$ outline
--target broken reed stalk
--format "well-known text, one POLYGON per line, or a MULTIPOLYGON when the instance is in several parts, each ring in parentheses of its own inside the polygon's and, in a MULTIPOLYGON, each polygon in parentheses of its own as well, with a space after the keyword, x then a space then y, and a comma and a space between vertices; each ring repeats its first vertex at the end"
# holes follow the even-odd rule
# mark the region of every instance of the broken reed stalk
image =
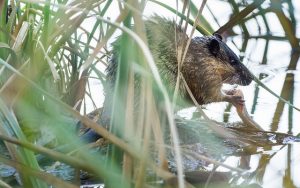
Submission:
MULTIPOLYGON (((132 68, 129 72, 128 86, 127 95, 126 105, 126 109, 125 113, 126 113, 125 119, 124 130, 124 137, 130 144, 134 143, 134 122, 135 124, 134 117, 134 94, 135 90, 134 85, 134 74, 132 70, 132 68)), ((132 157, 125 153, 124 152, 123 161, 123 176, 127 178, 131 183, 132 179, 132 175, 134 167, 133 166, 133 161, 132 157)))
POLYGON ((146 113, 144 114, 147 114, 145 118, 143 137, 143 141, 141 151, 142 149, 142 155, 140 163, 139 161, 139 166, 140 167, 136 168, 136 173, 138 173, 136 179, 136 183, 135 187, 137 188, 142 187, 143 183, 144 184, 146 172, 146 166, 147 162, 149 159, 149 145, 151 137, 151 128, 153 125, 152 121, 151 120, 153 117, 151 113, 151 109, 156 107, 152 101, 153 101, 153 97, 152 88, 150 84, 148 82, 147 86, 149 86, 146 89, 146 98, 144 99, 147 99, 146 109, 146 113))

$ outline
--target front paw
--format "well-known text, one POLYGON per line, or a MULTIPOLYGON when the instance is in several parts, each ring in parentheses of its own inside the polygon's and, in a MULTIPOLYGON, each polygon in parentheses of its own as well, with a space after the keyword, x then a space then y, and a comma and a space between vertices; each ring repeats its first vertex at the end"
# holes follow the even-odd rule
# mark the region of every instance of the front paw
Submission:
POLYGON ((245 101, 243 97, 244 96, 234 95, 229 95, 231 102, 234 106, 240 105, 244 105, 245 101))
POLYGON ((234 90, 228 90, 223 92, 226 94, 225 100, 226 98, 226 101, 231 103, 232 104, 236 107, 241 107, 243 106, 245 102, 244 97, 242 91, 237 89, 232 89, 234 90))

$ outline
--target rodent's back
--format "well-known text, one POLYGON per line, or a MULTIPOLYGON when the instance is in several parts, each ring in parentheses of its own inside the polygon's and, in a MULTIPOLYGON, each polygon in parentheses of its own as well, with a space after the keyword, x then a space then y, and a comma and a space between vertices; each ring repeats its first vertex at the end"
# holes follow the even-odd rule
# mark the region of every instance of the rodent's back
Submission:
MULTIPOLYGON (((148 46, 152 54, 161 77, 166 86, 168 91, 172 92, 174 88, 176 81, 178 69, 177 68, 177 54, 176 49, 178 45, 187 41, 188 39, 187 35, 183 32, 181 28, 177 26, 175 22, 166 19, 158 16, 154 16, 150 19, 145 21, 145 25, 147 38, 148 46), (175 38, 175 36, 175 29, 177 34, 175 38), (166 84, 170 82, 172 84, 166 84)), ((117 62, 120 50, 120 37, 112 44, 113 47, 112 52, 112 56, 106 70, 107 74, 107 84, 106 93, 112 93, 117 73, 118 63, 117 62)))

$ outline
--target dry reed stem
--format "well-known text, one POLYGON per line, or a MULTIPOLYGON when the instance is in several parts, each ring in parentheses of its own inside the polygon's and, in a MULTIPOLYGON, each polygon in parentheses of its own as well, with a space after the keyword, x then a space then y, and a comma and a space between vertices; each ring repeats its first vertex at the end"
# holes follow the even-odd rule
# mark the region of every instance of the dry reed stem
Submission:
POLYGON ((242 10, 237 14, 233 15, 229 21, 217 30, 216 33, 222 34, 224 32, 232 28, 236 25, 240 23, 242 20, 244 18, 251 13, 264 2, 266 2, 263 0, 257 0, 255 1, 242 10))
MULTIPOLYGON (((140 112, 137 118, 137 122, 134 128, 135 128, 136 132, 136 139, 138 140, 142 140, 144 127, 143 126, 145 122, 145 120, 144 118, 146 114, 145 110, 146 106, 146 100, 144 100, 146 97, 146 86, 149 84, 145 83, 149 81, 144 78, 146 77, 142 77, 141 80, 140 85, 140 95, 137 108, 140 109, 140 112)), ((138 148, 138 143, 137 146, 138 148)))
POLYGON ((1 134, 0 133, 0 138, 10 143, 12 143, 23 147, 35 152, 47 155, 52 158, 66 163, 78 168, 93 172, 96 172, 95 167, 89 165, 83 161, 76 158, 70 156, 66 156, 66 155, 47 148, 40 146, 35 145, 27 141, 21 141, 18 139, 14 138, 1 134))
POLYGON ((152 113, 154 118, 152 120, 153 125, 152 126, 152 130, 156 144, 155 142, 158 152, 158 156, 160 163, 161 161, 160 167, 164 170, 168 170, 168 161, 166 157, 166 151, 164 147, 164 139, 162 127, 159 120, 159 116, 156 108, 151 109, 153 110, 152 113))
MULTIPOLYGON (((82 70, 88 69, 93 62, 95 58, 101 49, 105 46, 107 42, 111 37, 114 32, 115 32, 116 28, 117 27, 111 27, 107 32, 105 36, 104 36, 100 42, 98 42, 93 52, 82 66, 82 70)), ((125 10, 121 12, 121 13, 117 18, 115 21, 115 23, 120 23, 125 19, 129 12, 127 9, 123 9, 125 10)))
MULTIPOLYGON (((124 138, 128 143, 132 143, 135 141, 133 140, 134 134, 134 91, 134 74, 131 68, 129 71, 128 87, 127 92, 126 108, 125 115, 124 138)), ((123 157, 123 176, 127 178, 130 183, 132 180, 133 166, 133 162, 132 157, 125 153, 123 157)))
MULTIPOLYGON (((11 90, 14 90, 16 82, 15 84, 17 77, 14 73, 5 83, 2 87, 0 91, 0 94, 10 98, 8 99, 12 99, 8 101, 13 101, 16 95, 12 95, 16 93, 12 93, 11 90)), ((12 49, 16 52, 20 50, 23 43, 27 35, 29 28, 29 23, 27 22, 23 22, 23 23, 20 30, 17 35, 16 39, 13 45, 12 49)), ((29 59, 22 64, 19 70, 23 70, 28 63, 29 61, 29 59)), ((11 57, 10 54, 6 61, 7 63, 10 59, 11 57)), ((5 66, 2 66, 3 70, 4 70, 5 66)), ((2 71, 2 70, 0 71, 1 73, 2 71)))
POLYGON ((76 188, 78 187, 72 184, 66 182, 68 181, 65 181, 59 179, 51 174, 36 170, 24 165, 13 160, 8 159, 0 155, 0 161, 5 164, 13 167, 18 171, 26 171, 27 174, 38 178, 44 181, 50 185, 54 185, 55 187, 68 188, 76 188))
POLYGON ((153 123, 151 120, 153 117, 151 113, 153 107, 154 109, 155 107, 155 105, 153 105, 153 97, 152 88, 150 84, 147 84, 146 93, 147 104, 146 105, 146 114, 144 128, 144 135, 142 147, 142 153, 141 160, 139 163, 139 169, 137 170, 138 174, 137 175, 135 188, 143 187, 141 186, 143 185, 145 180, 146 166, 149 156, 149 146, 151 135, 151 131, 152 123, 153 123))
MULTIPOLYGON (((240 172, 245 172, 245 170, 238 168, 227 165, 221 162, 215 160, 211 158, 209 158, 203 155, 196 153, 196 152, 185 149, 182 149, 183 153, 191 156, 196 156, 193 158, 199 159, 197 160, 202 160, 213 164, 216 165, 224 167, 224 168, 228 168, 229 170, 236 171, 242 173, 240 172)), ((173 149, 173 148, 167 145, 163 146, 166 148, 173 149)), ((277 132, 276 134, 278 134, 277 132)))
POLYGON ((0 179, 0 187, 7 188, 13 188, 5 182, 0 179))
POLYGON ((195 30, 198 23, 199 17, 200 19, 200 14, 202 14, 202 12, 207 0, 202 0, 202 3, 197 13, 195 23, 194 21, 193 27, 190 34, 189 38, 185 47, 184 50, 183 55, 181 60, 180 58, 179 64, 180 70, 181 72, 181 67, 184 62, 184 60, 186 56, 189 46, 193 36, 195 30))
MULTIPOLYGON (((18 160, 17 149, 15 145, 11 144, 11 143, 4 140, 4 143, 7 149, 9 154, 10 154, 10 156, 12 159, 17 161, 18 160)), ((3 126, 1 124, 0 129, 0 133, 8 137, 12 135, 7 134, 7 133, 3 126)))
POLYGON ((239 168, 233 167, 217 161, 202 155, 200 155, 194 152, 188 151, 190 150, 182 149, 184 153, 191 156, 196 159, 206 161, 213 164, 227 168, 227 169, 241 173, 245 173, 245 170, 239 168))
MULTIPOLYGON (((183 46, 177 46, 177 53, 178 71, 175 88, 173 98, 173 103, 176 101, 178 93, 180 82, 180 78, 181 68, 184 62, 189 46, 193 36, 195 30, 199 19, 204 7, 206 3, 206 0, 203 0, 201 5, 197 13, 195 23, 194 21, 193 27, 192 29, 189 37, 187 43, 183 49, 183 46)), ((176 27, 175 30, 175 41, 177 36, 176 31, 176 27)), ((186 20, 185 30, 186 32, 187 26, 187 22, 186 20)), ((189 14, 186 18, 188 19, 189 14)))

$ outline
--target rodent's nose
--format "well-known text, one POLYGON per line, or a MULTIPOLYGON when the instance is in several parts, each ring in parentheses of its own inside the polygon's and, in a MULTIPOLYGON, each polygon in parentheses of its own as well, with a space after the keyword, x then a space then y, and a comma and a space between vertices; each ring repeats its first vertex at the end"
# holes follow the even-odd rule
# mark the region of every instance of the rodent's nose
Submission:
POLYGON ((254 78, 252 74, 250 72, 250 74, 242 78, 241 83, 241 85, 246 86, 250 84, 254 78))
POLYGON ((245 86, 249 85, 252 81, 254 79, 246 79, 242 81, 242 85, 245 86))

